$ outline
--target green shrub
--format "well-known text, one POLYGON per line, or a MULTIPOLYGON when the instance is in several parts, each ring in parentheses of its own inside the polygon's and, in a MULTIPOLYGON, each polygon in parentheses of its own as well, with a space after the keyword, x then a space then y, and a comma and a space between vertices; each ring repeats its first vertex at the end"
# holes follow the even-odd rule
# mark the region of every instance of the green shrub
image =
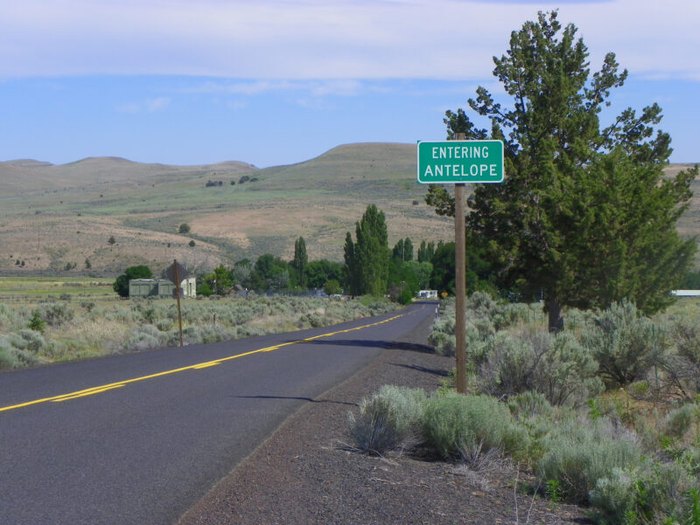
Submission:
POLYGON ((31 318, 28 324, 28 328, 35 331, 43 333, 46 327, 46 322, 42 319, 41 314, 37 309, 33 313, 31 318))
POLYGON ((693 488, 689 490, 687 497, 687 508, 685 513, 686 523, 689 525, 700 525, 700 490, 697 488, 693 488))
POLYGON ((426 397, 424 390, 389 386, 383 386, 380 391, 369 398, 365 398, 360 402, 358 415, 349 412, 349 432, 354 444, 358 449, 368 453, 379 454, 395 449, 404 444, 416 427, 421 417, 426 397))
POLYGON ((4 303, 0 303, 0 330, 7 332, 11 331, 19 326, 24 321, 20 321, 21 317, 19 311, 4 303))
POLYGON ((140 351, 163 346, 167 343, 167 335, 159 331, 155 326, 149 325, 144 325, 136 328, 132 333, 123 346, 123 350, 128 351, 140 351))
POLYGON ((459 457, 463 458, 476 449, 486 452, 492 450, 511 455, 518 456, 527 449, 527 432, 517 425, 506 406, 490 396, 466 396, 455 394, 432 396, 426 403, 421 425, 424 440, 427 446, 442 458, 459 457))
POLYGON ((493 349, 479 370, 479 377, 477 381, 483 391, 492 395, 509 397, 523 392, 534 391, 541 393, 552 405, 567 405, 578 406, 584 404, 589 397, 598 394, 604 387, 597 375, 597 364, 589 352, 578 343, 572 334, 563 331, 553 336, 546 332, 530 328, 515 333, 499 332, 492 340, 493 349))
POLYGON ((28 334, 35 333, 30 330, 22 330, 25 334, 15 333, 4 336, 0 336, 0 354, 5 357, 0 357, 4 364, 0 365, 5 368, 14 368, 37 365, 41 360, 36 350, 42 349, 36 346, 36 340, 28 334))
POLYGON ((49 325, 53 327, 60 326, 72 320, 74 316, 73 311, 69 305, 65 303, 47 303, 41 305, 39 310, 42 319, 49 325))
POLYGON ((673 463, 662 463, 650 461, 644 461, 638 465, 627 469, 617 468, 613 469, 609 476, 598 479, 590 494, 590 503, 593 509, 595 522, 604 525, 615 525, 621 523, 645 524, 650 523, 678 523, 678 519, 692 512, 692 501, 687 497, 695 489, 692 478, 680 467, 673 463))
POLYGON ((507 303, 500 306, 493 314, 491 320, 496 330, 502 330, 521 325, 542 325, 543 321, 543 313, 540 305, 536 304, 512 303, 507 303))
POLYGON ((700 432, 697 431, 697 427, 700 422, 700 407, 694 403, 690 403, 682 406, 669 412, 666 417, 664 427, 665 434, 676 439, 680 439, 694 426, 696 430, 695 434, 700 438, 700 432))
POLYGON ((436 350, 434 351, 440 355, 449 356, 454 356, 456 345, 454 331, 454 319, 447 319, 442 317, 434 323, 430 336, 429 334, 428 343, 436 350))
POLYGON ((579 504, 588 502, 589 493, 595 486, 599 479, 610 477, 615 468, 625 469, 635 465, 642 454, 636 443, 625 433, 603 418, 595 421, 574 419, 566 421, 554 428, 544 441, 545 452, 538 465, 540 475, 544 481, 556 479, 561 487, 562 494, 566 501, 579 504))
POLYGON ((624 386, 636 380, 643 379, 653 365, 661 363, 663 354, 669 344, 666 332, 648 318, 640 316, 634 304, 625 301, 621 303, 616 303, 596 317, 593 324, 582 335, 583 343, 593 354, 599 364, 601 374, 608 385, 613 387, 624 386))
POLYGON ((662 366, 667 375, 668 382, 676 387, 685 398, 693 398, 700 390, 700 330, 695 319, 683 319, 675 321, 670 329, 672 343, 675 351, 664 356, 662 366))
POLYGON ((635 498, 634 493, 635 473, 617 467, 612 469, 610 476, 598 479, 590 494, 590 503, 594 510, 594 516, 595 522, 601 525, 615 525, 627 523, 632 514, 635 498))
POLYGON ((210 343, 218 342, 231 339, 233 338, 232 334, 224 327, 220 325, 215 325, 208 324, 204 325, 190 326, 183 330, 183 337, 189 344, 210 343))
POLYGON ((508 407, 515 418, 519 420, 525 420, 537 417, 549 417, 553 412, 553 408, 544 395, 538 392, 531 391, 527 391, 511 397, 508 401, 508 407))
POLYGON ((0 338, 0 369, 10 369, 19 366, 19 363, 15 355, 10 346, 7 342, 0 338))

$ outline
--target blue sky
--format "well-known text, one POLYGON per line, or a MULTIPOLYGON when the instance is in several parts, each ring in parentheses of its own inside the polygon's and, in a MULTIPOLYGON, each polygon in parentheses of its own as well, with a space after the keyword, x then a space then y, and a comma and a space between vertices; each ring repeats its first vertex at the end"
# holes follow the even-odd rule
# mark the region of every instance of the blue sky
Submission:
POLYGON ((533 2, 521 0, 486 1, 454 0, 197 0, 0 0, 0 117, 0 160, 30 158, 62 164, 90 156, 121 156, 135 161, 177 164, 200 164, 239 159, 261 167, 305 161, 339 144, 358 142, 411 142, 444 138, 442 119, 445 110, 464 106, 479 84, 498 94, 501 88, 492 75, 492 57, 506 52, 510 32, 536 17, 537 11, 558 8, 561 22, 574 22, 589 49, 592 70, 598 69, 605 53, 612 50, 631 75, 625 86, 613 92, 613 112, 658 102, 665 111, 661 128, 673 136, 673 162, 700 162, 696 129, 700 116, 700 2, 693 0, 636 0, 533 2))

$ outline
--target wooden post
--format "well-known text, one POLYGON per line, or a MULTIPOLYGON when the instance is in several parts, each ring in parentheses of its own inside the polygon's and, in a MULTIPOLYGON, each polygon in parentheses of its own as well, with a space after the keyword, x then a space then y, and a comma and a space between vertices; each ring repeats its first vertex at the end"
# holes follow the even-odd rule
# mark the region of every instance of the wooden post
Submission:
MULTIPOLYGON (((455 186, 455 283, 456 301, 455 305, 456 373, 456 389, 458 393, 465 394, 467 390, 466 367, 466 279, 466 263, 465 259, 466 247, 465 202, 465 185, 458 182, 455 186)), ((456 133, 454 139, 462 141, 465 137, 465 133, 456 133)))
POLYGON ((183 338, 182 319, 181 312, 180 289, 180 279, 177 260, 175 258, 174 263, 174 267, 176 291, 177 307, 178 312, 179 334, 179 346, 183 348, 183 338))

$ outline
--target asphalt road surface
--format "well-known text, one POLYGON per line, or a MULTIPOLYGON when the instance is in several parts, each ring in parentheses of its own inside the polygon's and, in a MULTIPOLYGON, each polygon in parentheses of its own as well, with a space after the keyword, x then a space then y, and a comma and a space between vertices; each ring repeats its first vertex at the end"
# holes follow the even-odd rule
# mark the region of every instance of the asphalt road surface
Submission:
POLYGON ((385 316, 346 323, 334 327, 206 345, 192 345, 18 371, 0 373, 0 523, 15 525, 72 524, 171 524, 281 424, 292 412, 358 371, 392 343, 403 339, 434 313, 436 305, 424 302, 385 316))

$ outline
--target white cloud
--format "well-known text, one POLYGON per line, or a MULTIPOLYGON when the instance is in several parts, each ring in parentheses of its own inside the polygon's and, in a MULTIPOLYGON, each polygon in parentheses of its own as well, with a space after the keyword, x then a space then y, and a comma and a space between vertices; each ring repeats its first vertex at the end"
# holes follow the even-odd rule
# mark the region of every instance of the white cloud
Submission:
POLYGON ((171 99, 167 97, 159 97, 146 101, 146 108, 148 112, 154 112, 161 111, 165 109, 170 105, 171 99))
MULTIPOLYGON (((241 84, 238 89, 260 90, 283 89, 280 79, 304 80, 315 79, 385 79, 408 78, 451 79, 481 79, 491 77, 491 57, 505 52, 510 32, 536 16, 537 10, 557 7, 554 3, 540 1, 398 0, 371 1, 335 0, 198 0, 24 0, 20 2, 1 2, 0 13, 4 31, 0 32, 0 77, 103 74, 168 74, 260 79, 271 83, 241 84)), ((700 2, 683 0, 615 0, 607 2, 559 1, 561 21, 576 23, 591 51, 594 68, 607 50, 617 52, 621 64, 637 74, 693 78, 700 78, 700 31, 700 2)), ((352 91, 354 86, 337 84, 335 92, 352 91)))
POLYGON ((128 102, 121 105, 116 108, 117 112, 135 114, 145 112, 152 113, 165 110, 171 104, 171 98, 167 97, 158 97, 141 102, 128 102))

